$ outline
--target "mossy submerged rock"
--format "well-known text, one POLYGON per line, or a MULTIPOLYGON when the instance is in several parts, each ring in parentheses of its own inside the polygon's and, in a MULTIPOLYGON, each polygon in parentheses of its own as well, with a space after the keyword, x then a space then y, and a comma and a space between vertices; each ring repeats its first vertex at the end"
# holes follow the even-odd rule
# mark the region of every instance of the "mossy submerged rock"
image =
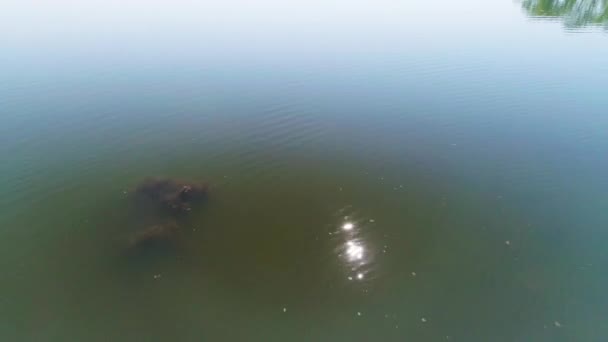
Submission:
POLYGON ((145 249, 169 247, 173 244, 178 233, 179 227, 176 222, 172 221, 166 223, 150 226, 136 233, 130 238, 129 245, 130 249, 145 249))
POLYGON ((129 251, 146 251, 158 250, 174 248, 180 235, 180 226, 179 222, 183 220, 184 214, 192 210, 193 205, 206 198, 209 187, 203 183, 188 182, 167 178, 147 178, 135 188, 134 193, 136 201, 143 206, 144 217, 140 217, 146 227, 132 234, 128 240, 129 251))
POLYGON ((159 206, 166 209, 175 214, 191 210, 193 204, 205 198, 209 189, 206 184, 190 183, 177 180, 162 178, 150 178, 143 181, 135 190, 136 196, 146 199, 159 206))

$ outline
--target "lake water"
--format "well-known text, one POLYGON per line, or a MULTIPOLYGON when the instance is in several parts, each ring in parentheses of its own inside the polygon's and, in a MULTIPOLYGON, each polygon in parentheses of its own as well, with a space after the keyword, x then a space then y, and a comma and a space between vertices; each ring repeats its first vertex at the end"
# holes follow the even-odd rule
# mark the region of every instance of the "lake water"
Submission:
POLYGON ((41 3, 9 0, 0 5, 0 188, 0 341, 608 341, 608 40, 606 3, 585 1, 415 0, 274 2, 104 1, 41 3), (141 255, 124 252, 130 235, 144 226, 132 192, 144 178, 155 176, 209 183, 209 197, 179 221, 180 243, 168 251, 141 255))

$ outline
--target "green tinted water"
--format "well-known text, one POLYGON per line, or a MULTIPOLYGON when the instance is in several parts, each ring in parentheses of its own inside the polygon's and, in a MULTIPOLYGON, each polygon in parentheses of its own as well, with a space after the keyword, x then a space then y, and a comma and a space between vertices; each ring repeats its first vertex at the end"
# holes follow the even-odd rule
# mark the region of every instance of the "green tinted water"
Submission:
POLYGON ((13 16, 2 24, 5 41, 0 90, 0 266, 0 339, 8 341, 204 341, 603 341, 607 335, 607 256, 608 126, 606 96, 608 37, 595 19, 573 24, 562 11, 561 17, 542 17, 529 3, 465 1, 457 2, 306 3, 299 6, 265 2, 253 7, 241 3, 226 5, 97 3, 48 5, 34 14, 22 3, 3 5, 13 16), (149 175, 209 182, 209 199, 181 221, 182 243, 171 253, 139 257, 125 254, 126 240, 143 225, 134 208, 133 189, 149 175))

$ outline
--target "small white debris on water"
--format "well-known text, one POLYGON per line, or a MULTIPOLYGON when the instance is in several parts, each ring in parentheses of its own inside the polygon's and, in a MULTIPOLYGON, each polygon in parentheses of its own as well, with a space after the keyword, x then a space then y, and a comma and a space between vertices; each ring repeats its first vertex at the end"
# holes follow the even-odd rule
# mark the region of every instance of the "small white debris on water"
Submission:
POLYGON ((357 315, 360 316, 363 314, 361 312, 357 312, 357 315))
POLYGON ((287 310, 287 309, 285 306, 283 309, 284 314, 286 312, 287 310))
POLYGON ((411 275, 414 277, 416 277, 417 273, 415 272, 411 272, 411 275))
POLYGON ((353 229, 354 228, 354 224, 352 223, 349 222, 345 223, 342 227, 342 229, 348 231, 353 229))
POLYGON ((361 280, 362 278, 363 280, 364 275, 362 273, 358 273, 357 275, 357 279, 361 280))
POLYGON ((161 274, 157 274, 152 277, 155 279, 159 279, 161 276, 161 274))
POLYGON ((557 321, 554 322, 555 327, 560 328, 562 327, 561 323, 557 321))
POLYGON ((427 319, 423 317, 421 318, 421 322, 426 323, 427 321, 427 319))
POLYGON ((506 245, 510 245, 512 243, 508 240, 506 240, 505 243, 506 245))
POLYGON ((370 219, 369 222, 373 223, 376 221, 374 219, 370 219))
POLYGON ((349 275, 348 280, 351 280, 352 282, 353 279, 351 275, 350 277, 349 275))

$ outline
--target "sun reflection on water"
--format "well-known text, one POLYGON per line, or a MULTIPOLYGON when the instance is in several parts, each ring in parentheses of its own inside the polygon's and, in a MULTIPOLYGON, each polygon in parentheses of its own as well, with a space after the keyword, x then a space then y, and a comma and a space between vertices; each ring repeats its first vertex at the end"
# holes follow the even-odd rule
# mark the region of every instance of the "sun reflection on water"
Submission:
POLYGON ((355 261, 363 259, 364 253, 364 247, 355 241, 350 240, 346 242, 347 249, 346 247, 346 254, 350 262, 351 261, 355 261))
POLYGON ((339 231, 333 233, 340 236, 340 240, 337 254, 340 258, 346 267, 347 273, 346 278, 350 281, 363 281, 367 278, 366 276, 369 271, 368 267, 371 261, 371 254, 368 248, 368 245, 364 238, 363 232, 364 228, 359 220, 349 220, 349 216, 345 216, 343 220, 339 225, 339 231))

